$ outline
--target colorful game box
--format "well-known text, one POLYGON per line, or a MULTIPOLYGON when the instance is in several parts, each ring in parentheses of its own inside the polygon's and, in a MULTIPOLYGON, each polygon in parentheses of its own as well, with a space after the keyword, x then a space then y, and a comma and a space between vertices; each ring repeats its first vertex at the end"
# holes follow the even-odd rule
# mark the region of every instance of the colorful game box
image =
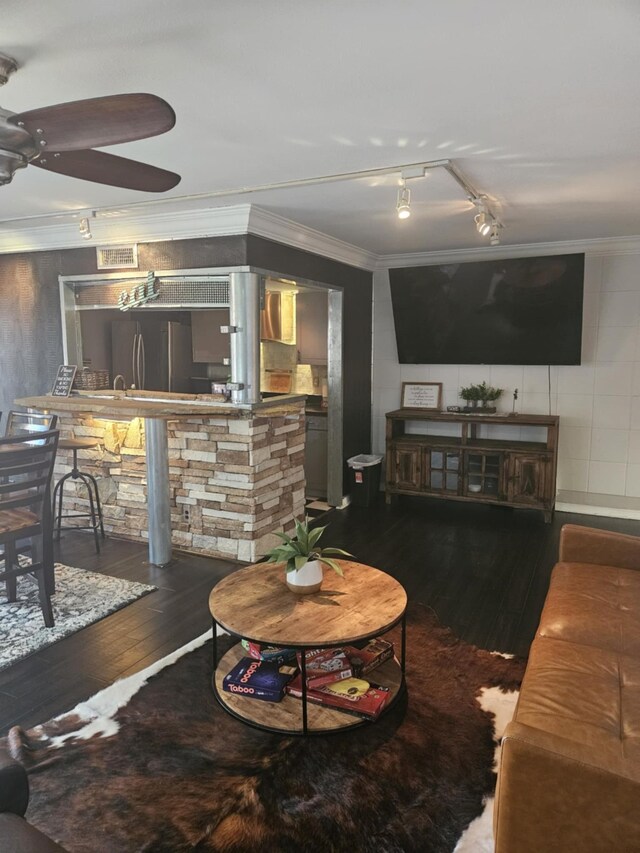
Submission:
POLYGON ((243 639, 242 644, 249 656, 256 659, 269 661, 280 664, 294 661, 296 654, 295 649, 291 649, 266 645, 243 639))
MULTIPOLYGON (((343 649, 314 649, 305 652, 306 677, 307 687, 315 688, 338 681, 353 677, 353 669, 343 649)), ((301 653, 298 653, 298 664, 301 665, 301 653)))
POLYGON ((393 656, 394 650, 393 644, 380 638, 371 639, 363 648, 358 648, 354 646, 345 646, 344 650, 352 665, 354 676, 359 677, 367 674, 393 656))
POLYGON ((286 686, 296 673, 297 666, 282 665, 269 661, 256 660, 250 657, 243 657, 227 674, 223 680, 223 690, 235 695, 275 702, 279 701, 283 698, 286 686))
MULTIPOLYGON (((387 704, 391 695, 388 688, 378 685, 372 685, 363 679, 350 678, 326 685, 318 689, 307 689, 307 701, 324 705, 368 719, 376 719, 387 704)), ((302 683, 301 676, 299 673, 286 687, 286 692, 297 698, 302 698, 302 683)))

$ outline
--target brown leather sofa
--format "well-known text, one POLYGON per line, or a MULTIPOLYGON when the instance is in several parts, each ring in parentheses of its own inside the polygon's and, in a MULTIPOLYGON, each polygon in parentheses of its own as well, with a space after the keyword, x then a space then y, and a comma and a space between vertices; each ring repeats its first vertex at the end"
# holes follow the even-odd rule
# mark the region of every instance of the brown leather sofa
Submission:
POLYGON ((572 525, 562 528, 559 561, 554 568, 538 631, 533 643, 514 719, 507 727, 502 747, 494 816, 496 853, 629 853, 640 850, 640 538, 572 525))
POLYGON ((27 775, 22 765, 10 757, 6 751, 0 750, 0 852, 5 853, 65 853, 64 849, 27 822, 24 818, 29 798, 29 785, 27 775))

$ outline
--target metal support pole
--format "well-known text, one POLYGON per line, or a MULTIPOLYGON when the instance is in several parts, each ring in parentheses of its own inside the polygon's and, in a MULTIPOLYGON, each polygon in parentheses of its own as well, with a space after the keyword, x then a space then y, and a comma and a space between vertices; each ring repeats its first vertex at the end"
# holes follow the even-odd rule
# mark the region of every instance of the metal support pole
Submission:
POLYGON ((155 565, 162 566, 169 564, 172 555, 171 542, 171 525, 167 425, 165 420, 156 418, 145 418, 146 463, 147 467, 148 501, 149 562, 155 565))
POLYGON ((240 386, 238 390, 232 391, 232 401, 238 403, 251 403, 260 401, 260 276, 255 273, 230 273, 230 324, 233 330, 230 339, 231 367, 231 382, 240 386))
POLYGON ((328 440, 327 500, 331 506, 341 506, 344 492, 343 483, 343 344, 343 291, 331 290, 328 294, 328 440))

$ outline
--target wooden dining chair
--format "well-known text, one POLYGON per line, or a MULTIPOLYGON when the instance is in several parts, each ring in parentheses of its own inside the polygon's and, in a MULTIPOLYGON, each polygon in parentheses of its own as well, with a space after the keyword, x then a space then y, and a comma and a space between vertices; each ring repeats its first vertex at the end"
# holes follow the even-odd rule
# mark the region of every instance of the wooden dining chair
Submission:
POLYGON ((55 430, 37 433, 37 439, 31 434, 12 436, 0 439, 0 544, 5 548, 0 557, 4 564, 0 573, 0 580, 5 582, 8 602, 16 601, 17 592, 17 577, 27 574, 34 574, 38 583, 40 603, 46 627, 53 627, 54 620, 50 597, 54 584, 53 576, 54 568, 52 548, 52 519, 49 505, 50 485, 55 460, 59 433, 55 430), (24 566, 20 565, 16 546, 19 540, 30 539, 38 548, 32 547, 32 562, 24 566), (37 560, 36 553, 42 556, 37 560))
POLYGON ((8 412, 7 424, 5 431, 5 437, 48 431, 56 428, 57 424, 57 415, 17 411, 12 410, 8 412))

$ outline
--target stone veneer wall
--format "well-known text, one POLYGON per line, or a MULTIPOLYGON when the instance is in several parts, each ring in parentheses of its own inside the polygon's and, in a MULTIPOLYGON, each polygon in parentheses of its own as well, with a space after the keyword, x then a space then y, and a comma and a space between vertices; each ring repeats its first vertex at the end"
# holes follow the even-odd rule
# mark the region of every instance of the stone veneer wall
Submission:
MULTIPOLYGON (((264 554, 277 540, 273 531, 292 531, 295 519, 304 516, 304 463, 305 415, 301 404, 282 414, 273 415, 260 413, 236 417, 200 418, 168 422, 172 529, 172 540, 175 546, 197 553, 252 562, 264 554)), ((78 452, 79 469, 95 475, 99 485, 106 531, 130 539, 147 539, 147 488, 143 420, 135 419, 130 422, 107 421, 90 416, 65 413, 59 416, 60 437, 94 438, 100 443, 96 449, 78 452)), ((84 512, 89 508, 85 488, 70 480, 65 485, 64 512, 84 512)), ((72 451, 59 450, 54 476, 56 481, 71 468, 72 451)))

